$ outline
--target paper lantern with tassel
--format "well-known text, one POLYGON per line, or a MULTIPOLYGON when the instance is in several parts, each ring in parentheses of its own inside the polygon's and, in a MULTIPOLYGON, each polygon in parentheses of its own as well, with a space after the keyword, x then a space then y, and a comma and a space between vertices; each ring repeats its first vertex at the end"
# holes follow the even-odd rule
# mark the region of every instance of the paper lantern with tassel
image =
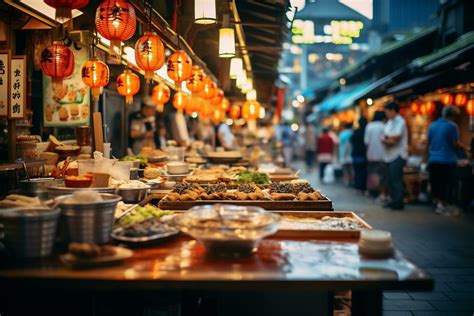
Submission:
POLYGON ((103 62, 99 60, 95 57, 91 57, 83 66, 81 72, 82 80, 86 85, 90 87, 93 99, 98 99, 101 93, 101 88, 109 84, 109 69, 107 65, 103 62))
POLYGON ((217 94, 217 85, 211 79, 207 78, 205 78, 203 86, 203 89, 199 92, 199 96, 200 96, 205 99, 210 100, 217 94))
POLYGON ((443 95, 441 97, 441 102, 445 105, 449 105, 453 103, 453 96, 449 93, 443 93, 443 95))
POLYGON ((180 112, 182 112, 190 102, 190 96, 189 96, 181 91, 179 91, 174 95, 173 102, 173 106, 180 112))
POLYGON ((220 105, 220 104, 224 97, 224 91, 221 89, 217 89, 217 94, 211 99, 211 103, 214 105, 220 105))
POLYGON ((211 118, 213 111, 213 107, 209 100, 205 99, 204 98, 200 107, 199 113, 200 117, 204 119, 208 119, 211 118))
POLYGON ((187 80, 191 77, 192 67, 192 61, 190 57, 182 50, 178 50, 169 57, 167 63, 167 73, 170 78, 175 82, 177 86, 180 86, 180 83, 187 80))
POLYGON ((118 77, 116 82, 117 86, 117 90, 120 95, 125 96, 126 104, 133 104, 133 96, 139 92, 140 88, 140 81, 139 76, 127 69, 120 75, 118 77))
POLYGON ((250 101, 245 102, 242 108, 242 118, 246 119, 247 120, 255 120, 259 118, 260 110, 260 103, 254 100, 250 100, 250 101))
POLYGON ((230 107, 230 103, 227 98, 224 97, 221 101, 220 105, 220 109, 225 113, 227 113, 227 111, 228 111, 230 107))
POLYGON ((138 39, 135 45, 135 59, 137 64, 139 68, 145 71, 145 79, 149 82, 154 76, 154 72, 159 69, 164 65, 165 61, 165 49, 160 37, 156 33, 152 32, 145 32, 143 36, 138 39))
POLYGON ((204 85, 205 75, 204 73, 197 65, 193 66, 190 78, 186 81, 186 86, 191 92, 196 93, 200 92, 203 88, 204 85))
POLYGON ((420 109, 420 105, 416 102, 412 102, 410 106, 410 109, 413 114, 419 114, 420 109))
POLYGON ((68 47, 64 45, 61 41, 55 41, 53 44, 47 47, 43 50, 41 54, 40 65, 42 70, 44 74, 51 77, 54 86, 62 86, 63 79, 69 77, 73 74, 75 63, 74 54, 72 50, 68 47))
POLYGON ((86 6, 89 2, 89 0, 44 0, 44 3, 56 9, 55 15, 55 19, 61 23, 64 23, 68 21, 66 27, 72 28, 72 10, 76 9, 80 9, 86 6))
POLYGON ((241 110, 239 105, 235 104, 231 106, 229 110, 229 115, 231 119, 236 120, 240 118, 241 110))
POLYGON ((212 115, 211 119, 214 124, 217 125, 221 123, 225 120, 226 117, 224 112, 218 108, 215 108, 213 112, 212 111, 212 115))
POLYGON ((185 111, 188 115, 192 115, 194 113, 198 113, 203 102, 202 98, 200 98, 197 94, 193 94, 190 99, 186 107, 185 106, 185 111))
POLYGON ((157 106, 156 110, 159 112, 163 112, 164 106, 164 104, 168 102, 170 98, 171 93, 170 88, 166 85, 162 83, 160 83, 154 87, 152 93, 152 97, 153 101, 157 104, 157 106))
POLYGON ((459 93, 455 95, 454 100, 454 104, 459 107, 461 107, 465 106, 468 100, 467 95, 463 93, 459 93))
POLYGON ((469 99, 469 100, 466 105, 466 111, 470 117, 474 117, 474 99, 469 99))

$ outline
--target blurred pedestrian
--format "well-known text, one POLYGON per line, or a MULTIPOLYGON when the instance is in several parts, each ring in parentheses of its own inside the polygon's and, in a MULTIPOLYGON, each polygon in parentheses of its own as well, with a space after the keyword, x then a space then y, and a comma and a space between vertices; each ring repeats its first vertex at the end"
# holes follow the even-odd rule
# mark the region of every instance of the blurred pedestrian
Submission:
POLYGON ((319 178, 321 183, 323 182, 324 174, 327 165, 333 162, 333 158, 335 143, 333 139, 329 134, 329 127, 324 127, 320 135, 317 140, 317 159, 319 166, 319 178))
POLYGON ((304 137, 305 155, 305 164, 306 162, 307 173, 310 173, 315 162, 316 148, 316 134, 314 126, 310 123, 308 122, 306 126, 304 137))
POLYGON ((349 123, 345 123, 342 131, 340 132, 339 137, 338 154, 339 162, 342 168, 343 176, 343 181, 344 185, 348 186, 352 184, 352 157, 351 159, 352 146, 350 140, 353 133, 352 127, 353 127, 352 121, 349 123))
POLYGON ((386 202, 385 192, 386 178, 385 174, 386 170, 384 160, 384 154, 385 148, 382 142, 385 124, 384 122, 386 117, 384 111, 376 111, 374 114, 373 120, 367 125, 364 136, 364 143, 366 144, 367 148, 368 171, 367 186, 370 192, 376 195, 377 201, 386 202))
POLYGON ((430 125, 427 135, 429 149, 428 160, 431 191, 433 200, 436 204, 435 213, 449 216, 450 215, 456 215, 460 212, 454 206, 448 209, 448 205, 453 202, 452 197, 455 180, 456 164, 457 160, 456 153, 457 149, 467 150, 467 148, 459 142, 459 131, 457 126, 453 121, 460 111, 456 106, 445 106, 442 111, 442 117, 437 120, 430 125))
POLYGON ((385 126, 382 142, 385 146, 385 154, 384 160, 387 164, 388 170, 388 179, 391 201, 383 206, 395 210, 403 210, 404 206, 404 186, 403 171, 408 155, 408 138, 407 127, 405 121, 399 113, 399 105, 393 101, 389 103, 385 104, 384 108, 388 121, 385 126))
POLYGON ((366 146, 364 140, 365 129, 367 124, 367 119, 363 117, 358 120, 359 125, 357 129, 355 129, 350 139, 350 141, 352 148, 351 156, 352 158, 352 163, 354 171, 354 187, 358 190, 365 192, 366 188, 367 180, 367 169, 366 146))
POLYGON ((283 146, 283 153, 285 161, 285 166, 287 167, 291 167, 291 164, 293 156, 293 144, 294 134, 290 127, 290 125, 287 121, 283 126, 282 132, 281 135, 281 142, 283 146))

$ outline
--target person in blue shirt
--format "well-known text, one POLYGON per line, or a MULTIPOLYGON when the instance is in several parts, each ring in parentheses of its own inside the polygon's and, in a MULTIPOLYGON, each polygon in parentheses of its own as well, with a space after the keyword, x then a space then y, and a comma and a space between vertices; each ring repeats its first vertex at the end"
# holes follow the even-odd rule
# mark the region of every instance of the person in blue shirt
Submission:
POLYGON ((353 123, 345 123, 344 128, 339 134, 339 146, 338 150, 339 162, 341 164, 343 172, 343 181, 346 186, 350 186, 352 183, 352 164, 351 152, 352 152, 350 139, 353 133, 353 123))
POLYGON ((442 109, 442 117, 437 120, 430 125, 427 135, 428 147, 429 151, 428 156, 429 175, 431 190, 433 201, 436 205, 435 213, 446 215, 453 215, 454 212, 448 211, 448 203, 451 202, 452 191, 451 190, 454 186, 457 159, 456 152, 457 149, 466 149, 459 141, 459 133, 457 125, 453 121, 459 113, 459 109, 454 106, 447 106, 442 109))

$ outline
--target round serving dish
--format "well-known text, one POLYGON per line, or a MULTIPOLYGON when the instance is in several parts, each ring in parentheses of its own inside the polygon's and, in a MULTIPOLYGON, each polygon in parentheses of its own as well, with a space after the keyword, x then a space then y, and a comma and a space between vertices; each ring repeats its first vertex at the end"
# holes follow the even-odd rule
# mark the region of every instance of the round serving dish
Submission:
POLYGON ((117 194, 121 196, 124 203, 137 203, 145 199, 147 196, 150 189, 150 185, 146 187, 134 188, 117 188, 117 194))

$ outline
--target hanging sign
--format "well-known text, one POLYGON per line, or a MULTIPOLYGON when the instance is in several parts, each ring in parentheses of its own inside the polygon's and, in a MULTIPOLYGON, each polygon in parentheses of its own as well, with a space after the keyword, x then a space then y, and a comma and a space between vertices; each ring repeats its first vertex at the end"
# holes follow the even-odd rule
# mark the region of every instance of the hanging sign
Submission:
POLYGON ((10 72, 9 74, 10 58, 10 51, 3 50, 5 51, 0 51, 0 116, 8 116, 9 94, 9 78, 10 72))
POLYGON ((25 115, 26 101, 26 56, 14 56, 11 58, 10 71, 10 89, 9 93, 10 97, 10 104, 8 116, 9 119, 24 119, 25 115))

